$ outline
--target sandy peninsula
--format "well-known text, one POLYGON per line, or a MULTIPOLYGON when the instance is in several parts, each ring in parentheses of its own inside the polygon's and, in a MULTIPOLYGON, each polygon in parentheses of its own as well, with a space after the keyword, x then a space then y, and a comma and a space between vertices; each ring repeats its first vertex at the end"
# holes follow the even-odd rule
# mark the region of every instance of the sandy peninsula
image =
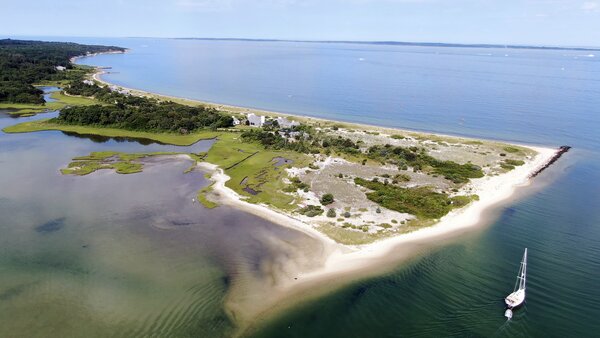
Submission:
MULTIPOLYGON (((379 240, 373 243, 361 245, 344 245, 333 240, 300 217, 296 217, 292 214, 273 209, 266 205, 247 203, 244 197, 225 185, 230 179, 220 167, 210 163, 202 162, 197 165, 212 174, 211 179, 215 182, 213 190, 220 203, 238 208, 284 226, 293 228, 321 240, 328 248, 329 256, 321 269, 305 274, 302 279, 316 278, 324 274, 362 268, 360 264, 369 264, 365 260, 383 257, 393 248, 404 243, 440 237, 479 224, 483 213, 487 209, 507 199, 520 187, 527 186, 530 182, 530 176, 552 160, 559 149, 521 145, 516 146, 530 149, 535 155, 525 161, 525 164, 505 173, 473 179, 463 188, 479 196, 479 200, 472 202, 467 206, 450 212, 433 225, 405 234, 379 240)), ((186 102, 213 106, 227 112, 252 112, 256 113, 292 116, 302 120, 323 121, 327 125, 338 124, 348 127, 358 127, 365 130, 372 130, 383 133, 411 133, 412 131, 320 119, 219 104, 208 102, 161 95, 148 92, 142 90, 117 86, 133 95, 148 96, 162 99, 181 100, 186 102)), ((101 78, 106 72, 100 66, 92 76, 95 81, 108 86, 116 86, 101 78)), ((441 137, 450 137, 442 134, 430 134, 441 137)))
POLYGON ((393 248, 404 243, 435 238, 463 229, 481 224, 482 215, 485 210, 509 199, 518 188, 530 185, 530 175, 550 161, 557 152, 557 149, 538 147, 530 147, 538 153, 532 160, 510 172, 501 175, 476 179, 469 183, 473 191, 479 196, 479 200, 473 202, 465 208, 452 211, 441 219, 434 225, 405 234, 377 241, 373 243, 362 245, 344 245, 336 242, 312 226, 293 216, 272 209, 265 205, 254 204, 245 202, 243 197, 225 185, 230 178, 218 166, 208 163, 198 163, 199 167, 212 173, 211 179, 215 182, 213 189, 220 202, 226 205, 232 206, 286 227, 290 227, 319 239, 328 246, 330 254, 322 268, 303 275, 303 279, 317 278, 323 274, 340 272, 355 269, 360 269, 363 264, 368 264, 367 259, 376 259, 386 255, 393 248))
MULTIPOLYGON (((220 166, 206 162, 199 162, 198 167, 202 170, 210 173, 213 183, 211 197, 221 204, 231 206, 285 227, 293 228, 319 240, 323 247, 323 262, 320 267, 309 271, 297 271, 297 274, 279 283, 270 296, 261 305, 238 303, 228 304, 229 311, 235 312, 235 317, 241 320, 242 326, 252 322, 259 317, 267 317, 283 304, 290 304, 289 300, 295 295, 304 295, 315 292, 314 286, 326 283, 331 286, 341 283, 338 277, 343 275, 347 276, 358 271, 364 272, 363 277, 370 271, 381 269, 382 262, 399 261, 412 255, 415 248, 420 245, 433 243, 486 223, 484 214, 498 205, 510 200, 516 190, 529 185, 533 174, 543 168, 556 157, 559 149, 512 144, 516 147, 527 150, 529 155, 524 159, 523 164, 506 171, 489 171, 484 177, 471 179, 461 189, 479 197, 463 208, 453 210, 438 220, 432 225, 410 232, 384 238, 365 244, 342 244, 319 230, 315 223, 294 213, 272 208, 267 205, 247 202, 248 197, 240 194, 226 185, 231 179, 220 166)), ((240 114, 256 113, 271 116, 288 116, 302 123, 318 123, 319 127, 326 131, 331 131, 330 126, 339 126, 346 131, 357 129, 362 137, 371 134, 389 136, 400 133, 418 139, 418 133, 412 131, 342 122, 279 113, 154 94, 141 90, 116 86, 121 91, 126 91, 130 94, 151 97, 188 104, 199 104, 211 106, 221 111, 240 114)), ((445 141, 453 136, 437 134, 427 134, 439 144, 450 147, 445 141)), ((102 79, 103 69, 99 67, 93 75, 93 80, 103 85, 115 86, 102 79)), ((329 157, 320 159, 322 166, 327 166, 337 159, 329 157)), ((461 138, 467 144, 477 144, 478 140, 461 138)), ((436 151, 437 144, 429 149, 436 151)), ((511 144, 502 142, 503 146, 511 144)))
POLYGON ((318 239, 322 243, 324 256, 323 263, 319 268, 308 271, 299 271, 294 275, 278 283, 277 287, 272 289, 268 297, 260 304, 244 302, 231 296, 227 309, 239 320, 242 331, 255 329, 272 316, 299 302, 317 297, 357 278, 363 278, 380 273, 417 254, 421 246, 443 241, 471 228, 476 228, 492 221, 483 215, 494 207, 510 201, 516 190, 528 186, 531 182, 530 175, 546 165, 558 151, 552 148, 532 147, 538 154, 524 165, 505 174, 473 180, 469 185, 481 198, 466 207, 449 213, 432 226, 363 245, 348 245, 340 244, 305 222, 292 215, 273 210, 267 206, 245 202, 243 197, 225 185, 230 178, 217 166, 206 163, 197 164, 204 170, 212 173, 211 179, 215 182, 213 189, 220 203, 231 206, 263 218, 271 222, 295 229, 318 239))

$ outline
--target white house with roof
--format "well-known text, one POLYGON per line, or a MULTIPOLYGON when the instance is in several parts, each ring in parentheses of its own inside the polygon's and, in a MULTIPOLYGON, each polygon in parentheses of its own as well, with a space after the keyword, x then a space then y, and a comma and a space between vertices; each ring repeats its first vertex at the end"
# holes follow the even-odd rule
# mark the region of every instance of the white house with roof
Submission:
POLYGON ((264 116, 260 116, 253 113, 251 113, 247 115, 247 119, 250 126, 262 127, 265 123, 266 121, 266 117, 264 116))
POLYGON ((277 117, 276 121, 278 122, 279 127, 284 128, 291 128, 291 127, 300 125, 299 123, 295 121, 291 121, 284 117, 277 117))
POLYGON ((56 66, 55 69, 59 71, 65 71, 66 69, 66 67, 62 66, 56 66))
POLYGON ((236 116, 232 116, 233 122, 234 127, 236 125, 240 125, 241 122, 236 116))

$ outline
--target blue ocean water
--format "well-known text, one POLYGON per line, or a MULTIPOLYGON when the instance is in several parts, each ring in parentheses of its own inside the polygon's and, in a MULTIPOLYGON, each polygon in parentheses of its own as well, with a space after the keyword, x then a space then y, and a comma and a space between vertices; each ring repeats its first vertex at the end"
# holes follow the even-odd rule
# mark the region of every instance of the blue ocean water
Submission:
POLYGON ((552 146, 569 145, 575 147, 557 164, 536 179, 539 189, 527 197, 501 210, 497 222, 446 245, 428 250, 423 256, 387 275, 362 281, 282 315, 255 332, 256 336, 291 337, 458 336, 596 336, 600 329, 600 212, 600 56, 593 52, 491 48, 414 47, 369 45, 274 42, 209 41, 156 39, 80 39, 81 42, 113 44, 130 48, 131 52, 121 55, 105 55, 79 60, 84 64, 113 67, 105 79, 116 84, 160 93, 222 103, 363 123, 552 146), (502 297, 511 290, 524 246, 530 250, 528 302, 508 324, 502 316, 502 297))
POLYGON ((356 122, 465 135, 547 144, 563 143, 572 138, 593 143, 595 130, 600 126, 597 116, 600 104, 600 53, 581 51, 480 48, 420 47, 284 42, 207 41, 160 39, 123 39, 91 42, 119 44, 131 48, 131 52, 123 55, 104 55, 80 60, 84 64, 110 66, 113 70, 104 79, 117 84, 166 94, 222 103, 356 122))

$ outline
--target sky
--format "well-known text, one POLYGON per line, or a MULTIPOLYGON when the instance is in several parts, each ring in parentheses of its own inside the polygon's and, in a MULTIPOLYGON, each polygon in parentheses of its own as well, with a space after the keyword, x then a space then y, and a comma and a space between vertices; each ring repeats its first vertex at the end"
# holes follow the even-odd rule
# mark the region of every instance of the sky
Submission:
POLYGON ((552 45, 567 46, 600 46, 600 0, 357 0, 103 0, 0 0, 0 35, 9 37, 30 36, 137 37, 265 38, 274 39, 391 41, 552 45))

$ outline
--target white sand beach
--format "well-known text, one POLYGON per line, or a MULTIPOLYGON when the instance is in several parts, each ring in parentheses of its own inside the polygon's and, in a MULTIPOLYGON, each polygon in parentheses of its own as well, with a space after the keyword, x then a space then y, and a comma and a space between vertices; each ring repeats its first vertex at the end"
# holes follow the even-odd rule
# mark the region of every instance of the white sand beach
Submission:
POLYGON ((489 218, 484 218, 484 213, 503 202, 509 201, 517 189, 528 186, 531 182, 530 175, 546 164, 557 153, 558 149, 528 146, 538 154, 524 164, 504 174, 476 179, 469 183, 473 193, 479 195, 480 199, 463 208, 449 213, 432 226, 363 245, 344 245, 336 242, 310 225, 292 216, 274 210, 266 206, 244 202, 244 198, 229 188, 225 184, 230 178, 218 166, 208 163, 198 163, 199 168, 212 173, 211 179, 215 182, 213 186, 213 192, 219 203, 233 207, 255 215, 282 226, 293 228, 317 239, 322 243, 323 249, 322 266, 308 271, 298 271, 294 278, 279 281, 272 289, 269 295, 259 304, 252 302, 241 303, 237 300, 228 305, 229 311, 235 312, 242 326, 252 325, 241 330, 254 329, 257 324, 256 318, 266 318, 299 301, 324 293, 356 278, 368 276, 384 270, 386 266, 391 266, 418 254, 418 248, 423 245, 431 245, 489 222, 489 218))
MULTIPOLYGON (((274 210, 265 205, 259 205, 246 202, 243 197, 225 185, 229 178, 219 166, 208 163, 198 163, 200 168, 211 173, 213 183, 211 196, 221 204, 233 207, 285 227, 293 228, 319 240, 323 247, 323 265, 310 271, 299 271, 296 277, 279 283, 273 288, 272 293, 262 304, 236 304, 231 306, 237 314, 243 313, 247 320, 261 316, 267 316, 275 307, 282 306, 296 294, 310 293, 315 285, 321 285, 325 280, 331 284, 341 283, 338 277, 351 274, 356 271, 373 270, 385 261, 400 261, 415 254, 413 248, 417 245, 435 243, 460 232, 486 223, 484 213, 500 203, 508 201, 517 189, 529 185, 531 175, 550 161, 559 149, 518 145, 532 149, 538 154, 527 160, 525 164, 505 173, 471 180, 467 185, 471 193, 479 196, 479 200, 471 203, 466 207, 452 211, 440 219, 436 224, 409 233, 398 235, 363 245, 346 245, 338 243, 318 230, 313 226, 292 215, 274 210)), ((237 107, 156 94, 131 88, 119 87, 134 95, 149 96, 165 99, 182 100, 189 103, 205 104, 233 112, 257 112, 265 114, 276 114, 282 116, 291 116, 301 119, 331 123, 338 122, 323 119, 270 112, 241 107, 237 107)), ((344 124, 385 133, 402 132, 413 132, 405 130, 350 123, 344 124)), ((100 78, 104 71, 99 67, 92 78, 103 85, 114 85, 100 78)), ((427 134, 445 137, 449 135, 427 133, 427 134)))
POLYGON ((273 210, 266 206, 248 203, 244 201, 242 196, 224 185, 230 179, 223 171, 215 165, 207 163, 198 163, 200 167, 213 173, 211 179, 214 180, 213 190, 218 196, 219 202, 226 205, 232 206, 275 223, 301 231, 322 241, 328 255, 322 268, 302 273, 302 281, 307 282, 338 274, 362 269, 373 264, 378 260, 385 256, 396 247, 414 242, 433 241, 463 229, 481 224, 483 212, 501 202, 509 199, 516 189, 529 185, 531 174, 546 164, 556 153, 557 149, 537 147, 529 147, 535 150, 538 154, 524 165, 504 174, 472 180, 469 184, 475 194, 479 195, 480 199, 463 208, 451 212, 434 225, 410 233, 399 235, 364 245, 354 245, 350 246, 337 243, 327 236, 317 230, 311 225, 289 215, 273 210))

